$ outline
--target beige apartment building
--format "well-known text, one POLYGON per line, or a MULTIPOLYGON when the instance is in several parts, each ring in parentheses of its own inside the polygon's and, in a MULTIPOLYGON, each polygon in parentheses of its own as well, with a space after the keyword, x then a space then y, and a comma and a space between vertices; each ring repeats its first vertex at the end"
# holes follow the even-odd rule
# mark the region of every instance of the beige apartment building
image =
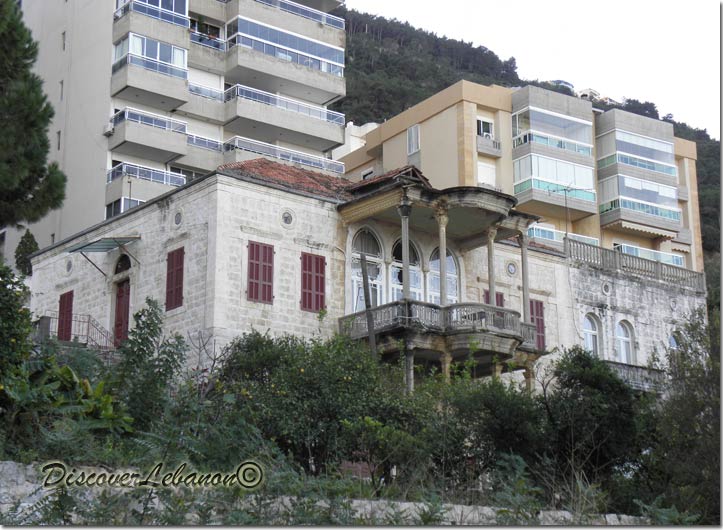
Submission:
MULTIPOLYGON (((345 95, 344 63, 345 43, 344 20, 329 14, 342 0, 26 0, 22 2, 23 19, 40 45, 36 70, 44 81, 44 89, 56 112, 50 128, 51 146, 49 161, 57 161, 68 178, 64 205, 30 228, 42 248, 125 211, 228 163, 261 156, 342 176, 344 165, 329 158, 331 150, 344 142, 345 116, 326 109, 329 104, 345 95)), ((1 251, 6 262, 14 263, 13 253, 22 231, 6 230, 1 251)))

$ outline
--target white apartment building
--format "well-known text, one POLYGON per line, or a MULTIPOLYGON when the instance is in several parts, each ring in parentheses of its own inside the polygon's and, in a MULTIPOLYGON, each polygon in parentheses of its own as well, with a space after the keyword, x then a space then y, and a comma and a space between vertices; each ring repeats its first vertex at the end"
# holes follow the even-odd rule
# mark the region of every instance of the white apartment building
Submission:
MULTIPOLYGON (((344 174, 344 165, 329 159, 331 150, 344 142, 345 115, 328 110, 326 106, 345 95, 344 63, 345 43, 344 20, 327 13, 343 2, 336 0, 25 0, 22 4, 24 21, 40 45, 36 70, 44 81, 44 89, 56 112, 50 129, 51 141, 50 161, 57 161, 68 178, 64 205, 30 228, 42 248, 125 211, 230 162, 262 156, 334 174, 344 174)), ((23 231, 7 230, 2 251, 6 262, 14 263, 13 253, 23 231)))

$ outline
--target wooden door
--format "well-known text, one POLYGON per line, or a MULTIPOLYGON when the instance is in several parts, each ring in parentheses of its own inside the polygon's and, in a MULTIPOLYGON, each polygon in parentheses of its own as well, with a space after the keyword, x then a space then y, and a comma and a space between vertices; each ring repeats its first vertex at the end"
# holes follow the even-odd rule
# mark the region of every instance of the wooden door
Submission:
POLYGON ((59 301, 58 322, 57 336, 60 341, 72 341, 72 327, 73 305, 73 290, 65 293, 61 294, 59 301))
POLYGON ((115 315, 114 332, 114 344, 117 348, 128 336, 130 300, 130 281, 127 279, 117 284, 115 315))

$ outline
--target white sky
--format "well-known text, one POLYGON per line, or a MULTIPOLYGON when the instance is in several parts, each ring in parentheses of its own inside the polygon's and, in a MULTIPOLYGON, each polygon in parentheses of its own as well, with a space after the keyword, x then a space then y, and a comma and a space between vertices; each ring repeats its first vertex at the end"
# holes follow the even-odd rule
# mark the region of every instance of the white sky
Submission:
POLYGON ((576 90, 590 87, 619 102, 625 97, 656 103, 660 116, 672 113, 675 119, 699 128, 706 128, 710 135, 720 140, 720 3, 713 0, 692 0, 672 2, 667 0, 606 0, 595 2, 575 0, 447 0, 443 2, 424 0, 345 0, 348 8, 399 20, 437 34, 487 47, 503 60, 515 56, 518 75, 524 79, 563 79, 573 84, 576 90))

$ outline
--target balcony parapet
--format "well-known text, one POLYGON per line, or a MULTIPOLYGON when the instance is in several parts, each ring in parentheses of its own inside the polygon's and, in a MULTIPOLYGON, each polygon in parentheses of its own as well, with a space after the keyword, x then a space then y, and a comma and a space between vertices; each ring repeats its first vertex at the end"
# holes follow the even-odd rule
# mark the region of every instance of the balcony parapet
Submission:
POLYGON ((635 390, 647 392, 661 392, 665 378, 665 373, 661 370, 640 366, 606 360, 605 362, 617 376, 635 390))

